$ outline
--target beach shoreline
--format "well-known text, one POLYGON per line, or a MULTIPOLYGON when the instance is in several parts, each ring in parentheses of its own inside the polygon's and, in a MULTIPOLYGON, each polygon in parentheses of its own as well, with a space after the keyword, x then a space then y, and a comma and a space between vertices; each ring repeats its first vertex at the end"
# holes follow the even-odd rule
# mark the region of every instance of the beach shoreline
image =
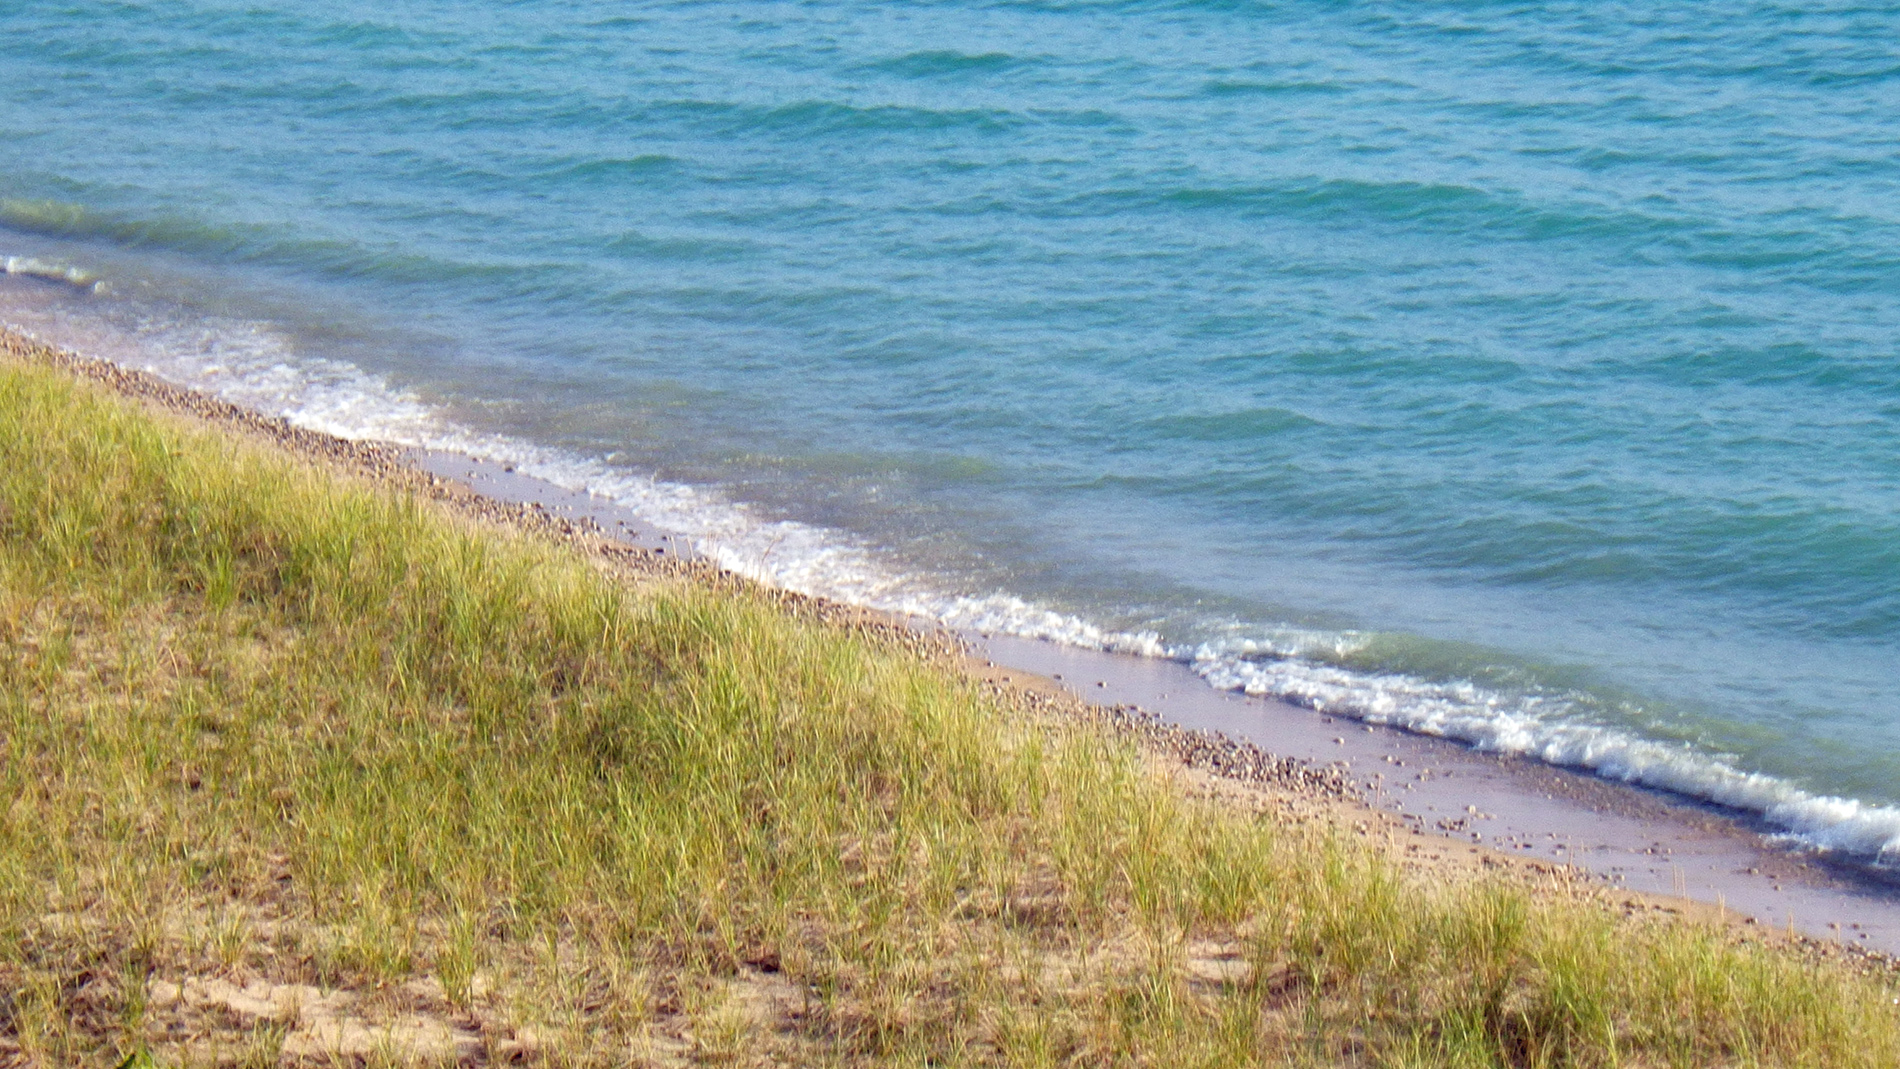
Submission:
MULTIPOLYGON (((1900 893, 1864 869, 1778 846, 1743 814, 1523 758, 1481 753, 1460 743, 1372 725, 1267 699, 1214 690, 1178 662, 980 633, 948 634, 938 624, 775 591, 808 611, 909 636, 938 654, 961 647, 961 668, 987 686, 1057 715, 1091 719, 1146 739, 1157 758, 1202 790, 1264 792, 1271 805, 1386 844, 1388 853, 1407 868, 1511 873, 1530 882, 1594 887, 1624 898, 1626 908, 1666 910, 1789 933, 1875 960, 1900 954, 1900 893)), ((53 365, 168 413, 263 441, 314 462, 444 502, 467 516, 566 541, 618 567, 721 584, 757 585, 698 558, 687 540, 648 524, 627 509, 475 457, 337 437, 304 429, 96 357, 73 354, 0 329, 0 350, 13 359, 53 365)))

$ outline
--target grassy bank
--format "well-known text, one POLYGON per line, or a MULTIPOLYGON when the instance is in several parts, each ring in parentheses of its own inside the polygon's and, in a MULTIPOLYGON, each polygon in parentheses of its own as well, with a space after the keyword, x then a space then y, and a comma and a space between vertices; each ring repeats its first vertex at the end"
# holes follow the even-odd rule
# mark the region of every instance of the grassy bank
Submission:
POLYGON ((1629 920, 1593 901, 1498 883, 1419 886, 1355 840, 1191 796, 1150 773, 1137 753, 1094 730, 1037 725, 896 643, 789 612, 766 597, 680 579, 612 577, 568 550, 456 518, 413 496, 350 481, 235 439, 156 417, 54 371, 0 361, 0 800, 0 1063, 109 1065, 144 1049, 160 1064, 312 1060, 631 1063, 1636 1066, 1900 1064, 1900 1027, 1891 986, 1830 964, 1683 923, 1629 920))

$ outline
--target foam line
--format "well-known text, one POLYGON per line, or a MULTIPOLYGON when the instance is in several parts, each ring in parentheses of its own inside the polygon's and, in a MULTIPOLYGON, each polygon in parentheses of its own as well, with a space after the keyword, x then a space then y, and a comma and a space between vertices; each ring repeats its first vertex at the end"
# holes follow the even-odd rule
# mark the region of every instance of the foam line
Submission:
POLYGON ((1557 765, 1586 769, 1613 780, 1666 790, 1764 816, 1802 844, 1861 856, 1885 867, 1900 866, 1900 808, 1870 805, 1857 800, 1809 793, 1778 777, 1745 771, 1689 747, 1640 738, 1627 732, 1566 717, 1570 703, 1535 695, 1509 696, 1466 682, 1432 682, 1398 674, 1358 672, 1294 657, 1272 655, 1244 644, 1200 648, 1191 659, 1195 670, 1214 687, 1278 699, 1331 714, 1461 741, 1481 750, 1526 755, 1557 765))
POLYGON ((23 256, 7 256, 0 259, 0 270, 8 275, 39 278, 65 284, 99 293, 107 292, 107 285, 88 271, 75 267, 23 256))

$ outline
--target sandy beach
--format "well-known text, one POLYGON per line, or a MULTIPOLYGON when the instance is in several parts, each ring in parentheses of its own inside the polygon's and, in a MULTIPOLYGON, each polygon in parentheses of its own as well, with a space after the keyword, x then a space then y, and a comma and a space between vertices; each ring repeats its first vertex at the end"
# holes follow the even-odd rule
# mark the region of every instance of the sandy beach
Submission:
MULTIPOLYGON (((1278 702, 1213 690, 1180 663, 973 632, 952 636, 926 621, 897 619, 781 591, 778 596, 806 611, 896 634, 957 661, 962 668, 1036 713, 1087 719, 1143 738, 1154 758, 1195 789, 1337 825, 1383 846, 1406 869, 1427 872, 1502 874, 1554 893, 1615 895, 1627 910, 1678 912, 1795 936, 1822 953, 1845 953, 1885 969, 1900 951, 1900 892, 1868 869, 1780 846, 1766 828, 1740 814, 1516 757, 1482 754, 1458 743, 1363 724, 1278 702)), ((564 541, 613 568, 691 577, 710 584, 751 584, 698 558, 689 542, 603 499, 576 493, 474 457, 338 438, 296 427, 100 359, 60 351, 10 331, 0 335, 6 357, 57 366, 154 407, 282 448, 317 463, 437 500, 466 515, 564 541)))

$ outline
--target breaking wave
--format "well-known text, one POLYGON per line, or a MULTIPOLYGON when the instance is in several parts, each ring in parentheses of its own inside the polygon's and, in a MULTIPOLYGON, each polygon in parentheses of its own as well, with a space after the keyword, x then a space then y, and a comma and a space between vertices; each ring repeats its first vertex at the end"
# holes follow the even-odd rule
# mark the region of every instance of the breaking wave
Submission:
POLYGON ((1524 755, 1557 765, 1588 770, 1609 779, 1668 791, 1761 815, 1802 845, 1848 853, 1887 867, 1900 867, 1900 808, 1872 805, 1857 800, 1809 793, 1778 777, 1743 770, 1689 746, 1648 739, 1582 718, 1571 700, 1562 696, 1506 693, 1463 680, 1434 681, 1403 674, 1354 670, 1311 659, 1280 645, 1243 641, 1198 647, 1187 657, 1196 671, 1215 688, 1274 698, 1326 713, 1463 742, 1483 751, 1524 755))

